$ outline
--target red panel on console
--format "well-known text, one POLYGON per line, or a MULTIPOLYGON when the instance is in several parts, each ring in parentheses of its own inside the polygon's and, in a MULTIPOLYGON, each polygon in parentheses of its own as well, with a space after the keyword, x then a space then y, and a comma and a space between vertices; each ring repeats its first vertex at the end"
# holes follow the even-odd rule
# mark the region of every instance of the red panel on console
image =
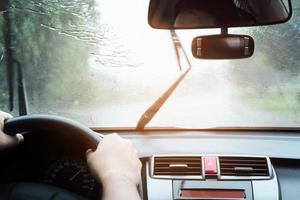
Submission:
POLYGON ((214 198, 221 199, 235 199, 239 200, 240 199, 245 199, 245 194, 244 190, 223 190, 217 189, 219 190, 211 189, 182 189, 181 192, 181 197, 186 198, 199 198, 216 199, 214 198))

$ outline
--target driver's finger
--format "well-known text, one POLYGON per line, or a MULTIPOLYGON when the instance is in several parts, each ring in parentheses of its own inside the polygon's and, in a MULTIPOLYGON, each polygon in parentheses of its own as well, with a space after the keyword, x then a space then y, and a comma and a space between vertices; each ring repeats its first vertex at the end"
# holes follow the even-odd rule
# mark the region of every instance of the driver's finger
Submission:
POLYGON ((20 144, 24 142, 24 138, 22 134, 16 134, 14 137, 16 138, 17 144, 20 144))
POLYGON ((86 157, 88 158, 91 154, 92 153, 93 153, 92 149, 88 149, 86 152, 86 157))
POLYGON ((18 138, 15 136, 7 136, 6 140, 6 144, 8 148, 9 147, 17 145, 18 141, 18 138))
POLYGON ((24 141, 24 139, 22 135, 20 134, 16 134, 18 135, 11 136, 4 134, 2 136, 1 134, 2 144, 1 146, 0 144, 0 149, 4 149, 16 146, 24 141))
POLYGON ((89 166, 89 163, 91 163, 92 157, 93 152, 92 149, 88 149, 86 152, 86 160, 89 166))
POLYGON ((5 119, 3 120, 9 119, 13 117, 11 114, 4 112, 0 110, 0 116, 1 116, 5 119))

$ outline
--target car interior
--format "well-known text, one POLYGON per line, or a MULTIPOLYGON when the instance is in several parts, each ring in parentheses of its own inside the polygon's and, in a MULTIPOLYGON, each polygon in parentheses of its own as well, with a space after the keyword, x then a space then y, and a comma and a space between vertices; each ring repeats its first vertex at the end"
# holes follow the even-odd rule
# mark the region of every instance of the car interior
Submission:
POLYGON ((218 199, 243 200, 297 200, 300 195, 300 101, 299 82, 300 12, 300 3, 296 0, 149 0, 143 1, 129 0, 124 2, 104 0, 42 0, 1 0, 0 5, 1 48, 0 71, 0 108, 16 116, 5 122, 4 133, 11 135, 22 133, 25 142, 18 146, 0 151, 0 199, 20 200, 81 199, 101 199, 101 183, 97 182, 87 167, 85 155, 87 149, 95 150, 98 144, 107 134, 116 133, 132 142, 142 163, 142 180, 138 188, 142 200, 218 199), (119 25, 110 27, 110 23, 119 25))

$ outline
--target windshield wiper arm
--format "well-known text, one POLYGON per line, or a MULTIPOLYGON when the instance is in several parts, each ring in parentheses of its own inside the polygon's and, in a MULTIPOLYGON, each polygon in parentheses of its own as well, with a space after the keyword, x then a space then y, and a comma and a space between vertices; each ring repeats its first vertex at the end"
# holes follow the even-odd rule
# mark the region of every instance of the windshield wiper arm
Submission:
POLYGON ((187 66, 187 68, 165 92, 146 110, 140 118, 136 127, 136 130, 143 130, 145 127, 152 119, 176 89, 191 69, 191 64, 185 51, 175 31, 176 30, 171 30, 170 32, 173 44, 175 49, 176 57, 180 71, 182 71, 183 67, 182 61, 183 62, 182 58, 184 58, 186 62, 187 66))

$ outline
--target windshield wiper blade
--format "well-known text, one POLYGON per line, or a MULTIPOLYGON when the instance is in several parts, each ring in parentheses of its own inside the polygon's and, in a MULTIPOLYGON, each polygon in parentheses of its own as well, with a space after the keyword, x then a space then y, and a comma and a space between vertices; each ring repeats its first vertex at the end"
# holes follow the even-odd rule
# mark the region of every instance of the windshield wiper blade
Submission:
POLYGON ((136 130, 143 130, 145 127, 152 119, 176 89, 178 86, 186 76, 191 69, 191 64, 185 51, 175 31, 176 30, 171 30, 170 32, 175 51, 176 55, 176 57, 180 71, 184 70, 183 69, 183 65, 182 62, 183 62, 182 58, 184 58, 186 62, 187 66, 186 70, 182 73, 181 74, 171 86, 147 109, 140 118, 136 127, 136 130))

